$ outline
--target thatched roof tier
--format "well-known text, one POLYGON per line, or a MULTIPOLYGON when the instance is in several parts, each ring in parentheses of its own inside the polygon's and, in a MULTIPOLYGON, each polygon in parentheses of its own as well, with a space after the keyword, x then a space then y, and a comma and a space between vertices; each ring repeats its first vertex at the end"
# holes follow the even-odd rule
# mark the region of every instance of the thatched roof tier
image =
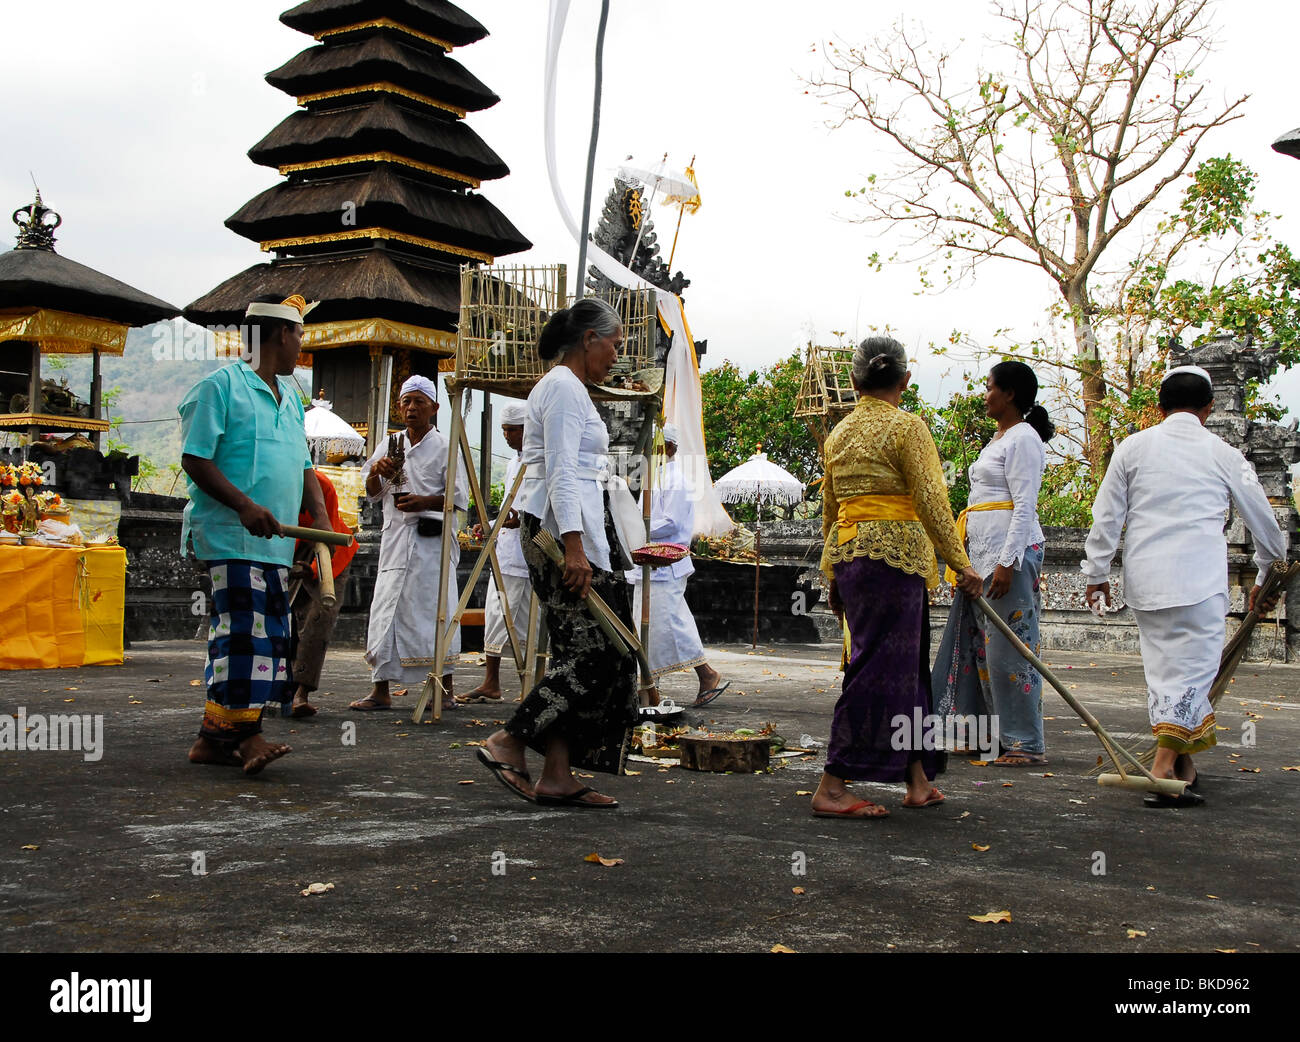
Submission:
POLYGON ((484 38, 489 34, 482 24, 455 5, 444 0, 309 0, 280 15, 280 21, 291 28, 319 37, 332 32, 386 18, 454 46, 462 46, 484 38))
POLYGON ((458 62, 431 46, 410 38, 410 43, 403 42, 395 31, 385 29, 360 40, 333 42, 307 49, 265 77, 268 83, 292 96, 302 97, 375 83, 390 83, 413 93, 431 98, 465 111, 489 109, 501 99, 458 62))
POLYGON ((257 242, 294 237, 324 235, 340 231, 340 214, 350 212, 355 228, 399 228, 411 236, 433 240, 497 256, 528 250, 531 244, 489 200, 478 194, 452 192, 397 173, 390 164, 381 164, 365 172, 329 180, 278 184, 252 199, 225 222, 228 229, 257 242))
POLYGON ((454 330, 460 311, 460 278, 456 266, 431 262, 379 248, 356 253, 282 259, 252 267, 229 279, 187 306, 183 315, 199 325, 239 325, 249 302, 263 294, 288 296, 297 293, 322 303, 310 314, 310 324, 381 318, 431 329, 454 330))
POLYGON ((25 309, 48 309, 131 326, 141 326, 177 316, 179 308, 98 271, 45 249, 16 249, 0 255, 0 310, 25 309))
POLYGON ((466 123, 414 111, 406 105, 387 98, 370 103, 323 111, 298 110, 283 121, 247 152, 254 163, 277 168, 330 161, 346 162, 351 157, 387 152, 473 180, 490 180, 507 176, 509 168, 466 123))

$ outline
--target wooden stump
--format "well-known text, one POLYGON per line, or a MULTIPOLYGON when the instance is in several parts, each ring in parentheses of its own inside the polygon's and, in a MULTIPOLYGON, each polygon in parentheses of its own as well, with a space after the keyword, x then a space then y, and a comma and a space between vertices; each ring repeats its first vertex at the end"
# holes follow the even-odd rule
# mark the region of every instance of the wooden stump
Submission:
POLYGON ((769 767, 770 740, 767 736, 733 739, 682 736, 678 740, 680 747, 680 766, 685 769, 715 772, 754 773, 769 767))

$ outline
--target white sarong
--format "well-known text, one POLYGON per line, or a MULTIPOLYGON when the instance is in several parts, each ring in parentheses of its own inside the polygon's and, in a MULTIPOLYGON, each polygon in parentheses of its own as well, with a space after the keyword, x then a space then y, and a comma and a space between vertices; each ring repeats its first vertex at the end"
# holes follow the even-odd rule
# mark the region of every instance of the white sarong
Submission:
MULTIPOLYGON (((696 624, 684 598, 688 576, 653 580, 650 585, 650 622, 648 639, 647 658, 654 677, 695 667, 707 663, 696 624)), ((638 581, 633 584, 633 611, 639 632, 641 622, 642 584, 638 581)))
POLYGON ((1153 732, 1158 740, 1165 738, 1169 747, 1215 744, 1215 718, 1208 695, 1218 670, 1225 639, 1225 619, 1228 608, 1227 593, 1221 593, 1195 604, 1150 610, 1132 609, 1138 627, 1144 671, 1148 689, 1148 708, 1153 732))
MULTIPOLYGON (((529 578, 502 572, 506 596, 509 605, 511 620, 521 657, 526 647, 532 589, 529 578)), ((510 653, 510 643, 495 577, 490 577, 485 602, 484 650, 487 655, 495 657, 510 653)))

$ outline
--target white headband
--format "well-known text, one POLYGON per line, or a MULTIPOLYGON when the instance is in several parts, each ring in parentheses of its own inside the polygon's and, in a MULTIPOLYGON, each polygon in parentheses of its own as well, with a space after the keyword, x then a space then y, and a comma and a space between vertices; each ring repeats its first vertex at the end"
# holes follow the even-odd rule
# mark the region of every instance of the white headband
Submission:
POLYGON ((293 323, 300 324, 305 320, 306 315, 318 305, 318 302, 305 303, 301 310, 291 304, 251 303, 245 313, 245 318, 264 317, 279 319, 293 323))
POLYGON ((1164 374, 1161 380, 1161 386, 1173 376, 1183 374, 1194 374, 1200 377, 1213 387, 1212 380, 1209 373, 1204 369, 1198 366, 1192 365, 1179 366, 1169 370, 1164 374))
POLYGON ((679 445, 679 435, 678 428, 671 422, 663 424, 663 437, 666 444, 670 444, 679 445))
POLYGON ((415 392, 422 393, 437 405, 437 393, 435 384, 425 376, 413 375, 402 384, 399 394, 399 399, 408 393, 415 392))
POLYGON ((512 403, 505 406, 502 411, 501 422, 501 426, 523 426, 525 418, 525 408, 523 404, 517 403, 512 403))

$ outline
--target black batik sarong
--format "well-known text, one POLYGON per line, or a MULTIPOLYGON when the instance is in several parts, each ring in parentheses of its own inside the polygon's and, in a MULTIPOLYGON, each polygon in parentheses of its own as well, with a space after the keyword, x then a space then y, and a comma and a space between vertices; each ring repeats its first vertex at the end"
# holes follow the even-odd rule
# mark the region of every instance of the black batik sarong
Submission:
MULTIPOLYGON (((530 691, 504 729, 542 754, 552 733, 566 739, 571 766, 613 774, 624 773, 631 728, 637 723, 637 660, 633 654, 621 655, 589 612, 584 601, 563 585, 563 568, 552 561, 532 541, 542 525, 535 515, 520 513, 520 538, 532 585, 544 609, 550 640, 549 668, 541 681, 530 691)), ((604 571, 593 564, 592 592, 598 593, 629 629, 633 631, 629 587, 621 572, 604 571)), ((606 500, 605 527, 613 564, 622 554, 606 500)))

